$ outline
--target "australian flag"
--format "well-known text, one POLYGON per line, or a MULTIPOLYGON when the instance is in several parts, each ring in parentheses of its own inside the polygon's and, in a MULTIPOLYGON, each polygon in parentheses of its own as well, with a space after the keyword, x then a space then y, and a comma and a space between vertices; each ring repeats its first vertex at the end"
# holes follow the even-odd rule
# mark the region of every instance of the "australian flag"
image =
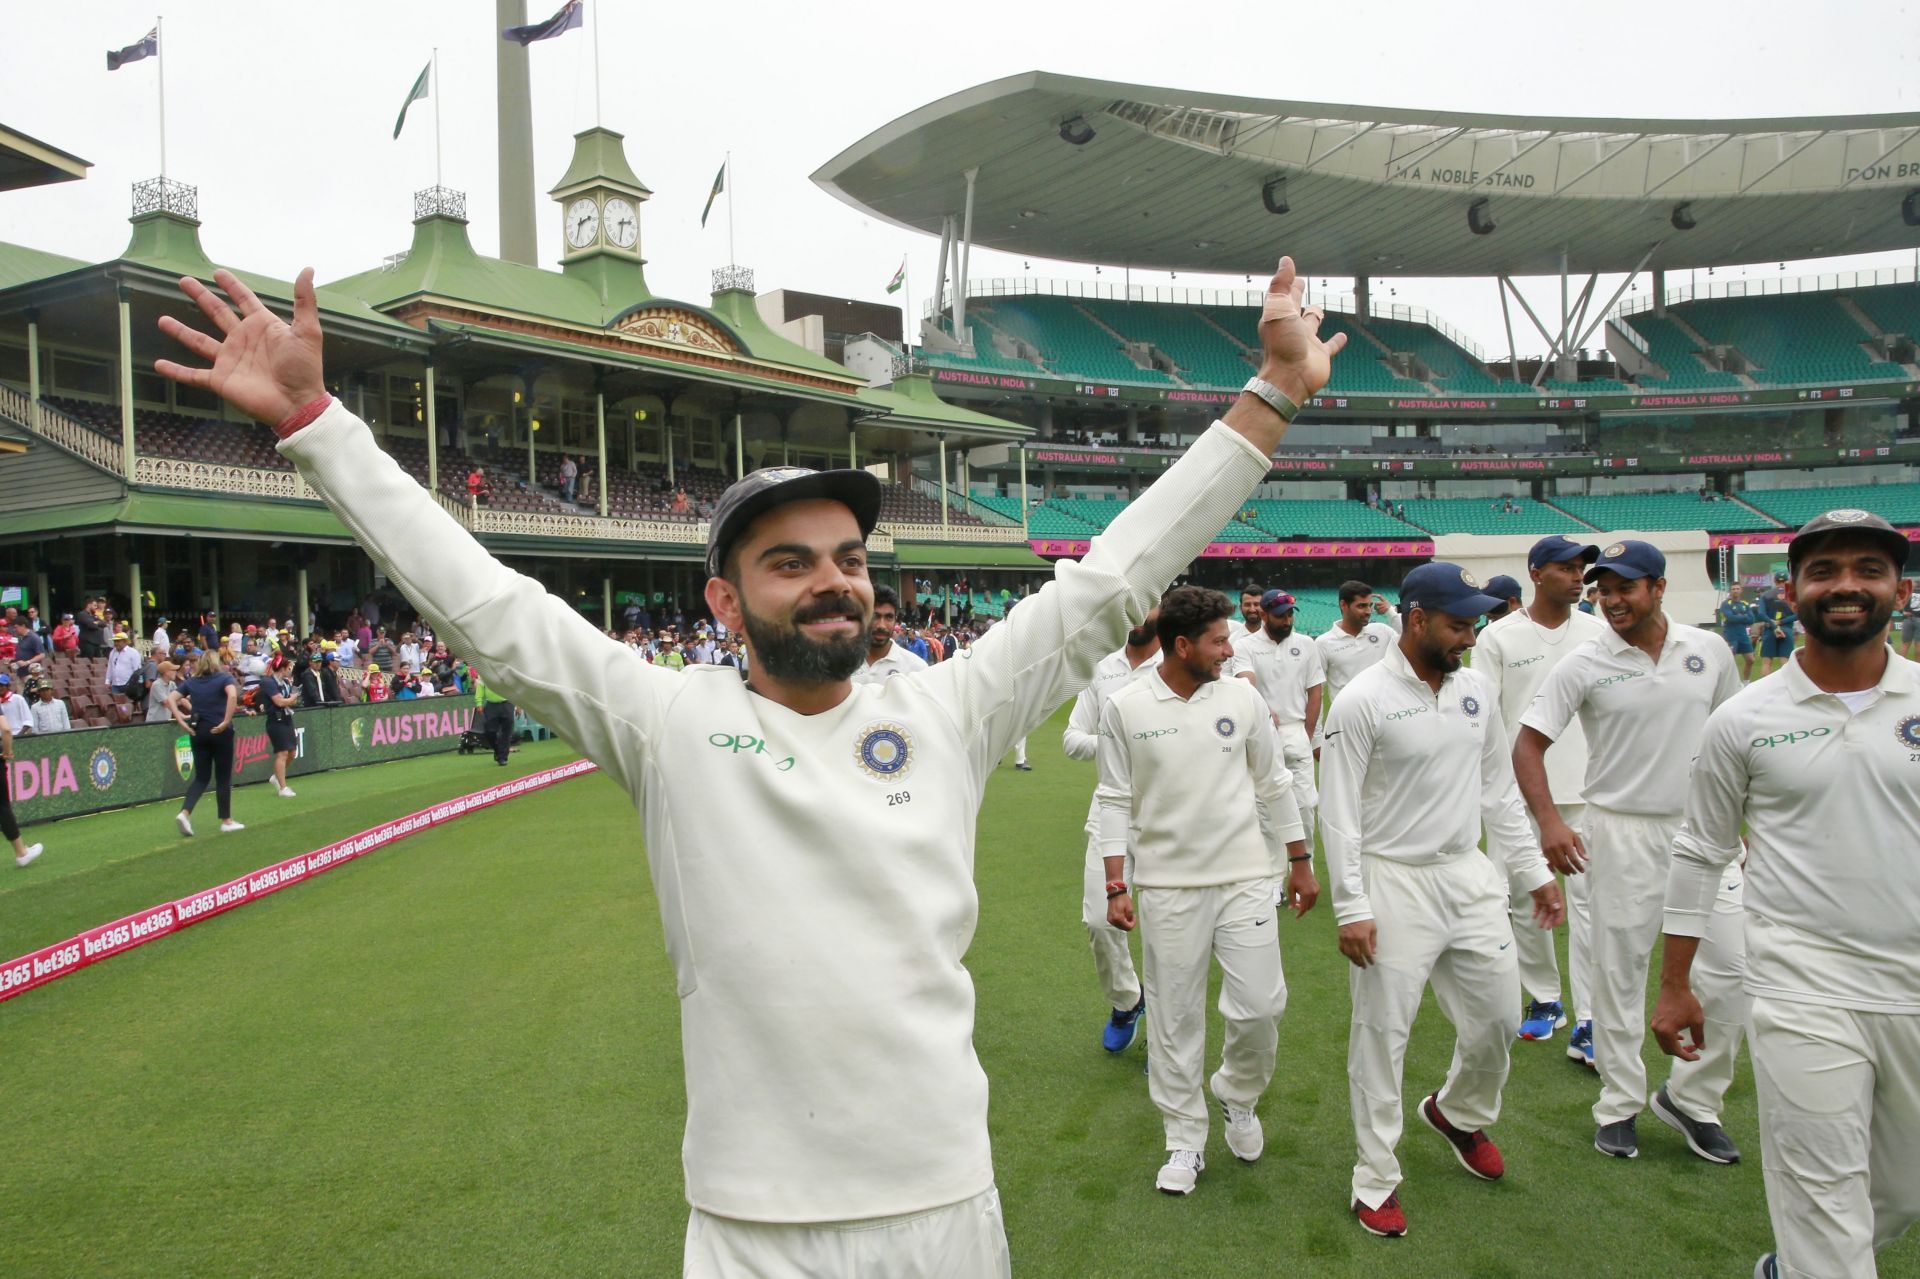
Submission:
POLYGON ((550 18, 542 22, 503 29, 503 38, 525 46, 537 41, 553 38, 582 25, 584 0, 567 0, 563 7, 550 18))
POLYGON ((107 70, 113 71, 128 63, 158 55, 159 33, 157 27, 148 32, 141 40, 117 51, 106 52, 107 70))

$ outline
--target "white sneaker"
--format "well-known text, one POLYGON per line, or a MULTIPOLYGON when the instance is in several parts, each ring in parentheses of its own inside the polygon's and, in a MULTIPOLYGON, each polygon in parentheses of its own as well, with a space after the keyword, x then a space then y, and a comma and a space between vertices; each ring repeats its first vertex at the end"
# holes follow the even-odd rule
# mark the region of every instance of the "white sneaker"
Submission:
POLYGON ((43 844, 37 843, 26 847, 24 853, 15 859, 16 866, 24 868, 38 858, 43 853, 43 844))
POLYGON ((282 798, 292 798, 296 797, 296 793, 291 788, 282 786, 278 791, 278 796, 282 798))
POLYGON ((183 810, 176 813, 175 823, 183 835, 190 837, 194 834, 190 821, 189 814, 183 810))
POLYGON ((1229 1149, 1240 1160, 1251 1163, 1260 1159, 1264 1148, 1264 1133, 1255 1109, 1237 1105, 1219 1097, 1211 1080, 1209 1090, 1213 1092, 1221 1107, 1225 1121, 1224 1136, 1229 1149))
POLYGON ((220 828, 222 833, 233 833, 246 829, 243 824, 234 820, 222 821, 220 828))
POLYGON ((1160 1170, 1156 1179, 1156 1188, 1165 1193, 1183 1195, 1191 1193, 1196 1184, 1198 1174, 1204 1167, 1204 1160, 1200 1152, 1182 1149, 1170 1151, 1168 1161, 1160 1170))

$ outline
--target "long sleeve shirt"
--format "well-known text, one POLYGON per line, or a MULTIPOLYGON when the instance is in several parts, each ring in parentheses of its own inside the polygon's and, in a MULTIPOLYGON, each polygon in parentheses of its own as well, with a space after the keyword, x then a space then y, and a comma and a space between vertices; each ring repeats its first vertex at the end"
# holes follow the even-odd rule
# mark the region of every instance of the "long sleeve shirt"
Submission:
MULTIPOLYGON (((1522 609, 1487 624, 1476 642, 1473 667, 1488 681, 1510 737, 1517 734, 1522 718, 1552 670, 1589 640, 1599 640, 1609 629, 1605 621, 1575 609, 1564 626, 1550 630, 1539 625, 1522 609)), ((1544 757, 1550 788, 1557 805, 1582 804, 1588 756, 1585 734, 1577 718, 1570 721, 1544 757)))
POLYGON ((1742 826, 1747 832, 1745 891, 1746 990, 1787 1001, 1920 1016, 1920 860, 1916 857, 1912 815, 1920 811, 1920 666, 1889 651, 1886 671, 1859 711, 1820 689, 1803 673, 1797 656, 1727 701, 1707 720, 1667 881, 1664 932, 1679 936, 1704 936, 1724 868, 1742 854, 1742 826))
POLYGON ((1466 667, 1445 676, 1437 692, 1418 676, 1395 643, 1381 661, 1354 677, 1329 716, 1321 758, 1320 815, 1336 922, 1341 925, 1374 918, 1361 866, 1363 854, 1423 866, 1479 853, 1481 829, 1486 826, 1489 847, 1517 891, 1532 891, 1552 880, 1515 782, 1498 704, 1481 673, 1466 667))
POLYGON ((107 656, 104 682, 107 687, 118 689, 140 673, 142 660, 140 654, 129 644, 109 652, 107 656))
POLYGON ((907 674, 928 669, 929 664, 913 652, 896 641, 892 643, 887 653, 876 661, 864 661, 851 677, 855 683, 877 683, 895 675, 907 674))
MULTIPOLYGON (((1096 761, 1101 719, 1107 700, 1125 684, 1150 674, 1159 666, 1163 654, 1157 649, 1145 660, 1135 667, 1124 648, 1101 660, 1095 667, 1091 682, 1076 696, 1062 739, 1063 751, 1069 758, 1084 761, 1096 761)), ((1089 837, 1097 836, 1100 806, 1097 794, 1090 800, 1085 829, 1089 837)))
POLYGON ((1133 855, 1132 883, 1145 888, 1195 888, 1283 876, 1287 843, 1305 838, 1289 775, 1284 774, 1270 713, 1249 681, 1222 676, 1183 699, 1165 682, 1164 666, 1115 690, 1102 711, 1098 748, 1099 851, 1104 858, 1133 855))
POLYGON ((40 734, 71 730, 71 724, 66 703, 57 699, 43 701, 37 700, 31 704, 35 733, 40 734))
POLYGON ((1730 598, 1718 604, 1715 614, 1724 634, 1729 637, 1736 636, 1752 625, 1762 620, 1761 614, 1753 601, 1745 600, 1735 600, 1730 598))
POLYGON ((835 1221, 915 1212, 972 1198, 992 1185, 985 1079, 972 1048, 974 989, 963 962, 977 922, 973 856, 978 807, 998 759, 1074 693, 1268 474, 1272 460, 1227 426, 1217 424, 1101 534, 1083 560, 1058 564, 1051 581, 959 658, 912 677, 856 686, 832 709, 806 716, 753 692, 733 671, 707 665, 672 674, 608 637, 538 582, 497 562, 379 448, 365 426, 337 402, 280 446, 404 596, 499 690, 594 761, 635 801, 679 998, 688 1110, 683 1154, 689 1202, 716 1215, 771 1222, 835 1221))

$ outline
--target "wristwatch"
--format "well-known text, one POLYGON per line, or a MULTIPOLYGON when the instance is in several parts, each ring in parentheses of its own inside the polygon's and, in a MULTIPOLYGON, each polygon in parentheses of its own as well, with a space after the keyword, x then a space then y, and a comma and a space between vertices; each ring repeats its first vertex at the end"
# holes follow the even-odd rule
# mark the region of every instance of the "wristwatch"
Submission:
POLYGON ((1300 410, 1298 405, 1271 383, 1256 376, 1249 379, 1242 388, 1243 392, 1256 395, 1278 414, 1284 422, 1289 423, 1295 418, 1300 410))

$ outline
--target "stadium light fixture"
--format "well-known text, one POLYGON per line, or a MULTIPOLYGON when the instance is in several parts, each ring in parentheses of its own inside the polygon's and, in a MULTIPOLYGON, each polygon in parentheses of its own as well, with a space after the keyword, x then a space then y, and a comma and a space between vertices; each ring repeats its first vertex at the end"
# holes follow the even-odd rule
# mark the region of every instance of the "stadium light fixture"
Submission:
POLYGON ((1084 146, 1096 136, 1095 130, 1080 114, 1061 121, 1058 131, 1062 140, 1074 146, 1084 146))
POLYGON ((1490 235, 1496 228, 1489 211, 1489 199, 1483 196, 1472 201, 1468 208, 1468 225, 1471 233, 1478 236, 1490 235))
POLYGON ((1269 214, 1282 215, 1291 211, 1287 196, 1287 177, 1283 174, 1271 178, 1264 183, 1261 190, 1262 203, 1269 214))
POLYGON ((1682 202, 1674 207, 1670 215, 1670 223, 1677 231, 1689 231, 1696 227, 1697 221, 1691 211, 1691 202, 1682 202))

